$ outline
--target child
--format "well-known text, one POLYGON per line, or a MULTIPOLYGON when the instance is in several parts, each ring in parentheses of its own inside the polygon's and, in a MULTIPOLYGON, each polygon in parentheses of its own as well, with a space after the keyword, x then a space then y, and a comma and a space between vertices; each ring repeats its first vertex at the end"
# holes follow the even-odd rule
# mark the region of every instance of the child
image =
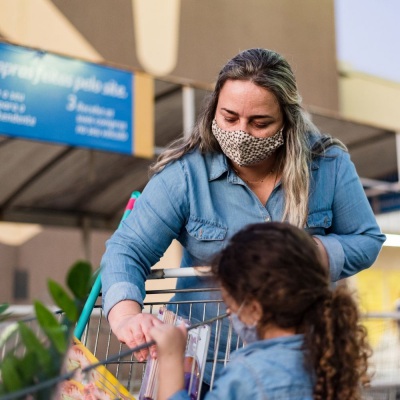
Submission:
MULTIPOLYGON (((360 325, 357 306, 349 293, 343 286, 331 291, 329 281, 329 271, 320 263, 315 242, 305 231, 285 223, 261 223, 251 225, 234 235, 226 248, 222 250, 213 263, 212 270, 221 287, 222 297, 227 306, 233 326, 246 345, 232 354, 230 361, 222 371, 206 399, 259 399, 313 400, 361 399, 360 387, 369 382, 367 371, 367 359, 370 355, 365 328, 360 325)), ((184 387, 183 360, 186 338, 184 329, 166 325, 158 325, 149 332, 156 342, 159 361, 159 399, 189 399, 184 387)))

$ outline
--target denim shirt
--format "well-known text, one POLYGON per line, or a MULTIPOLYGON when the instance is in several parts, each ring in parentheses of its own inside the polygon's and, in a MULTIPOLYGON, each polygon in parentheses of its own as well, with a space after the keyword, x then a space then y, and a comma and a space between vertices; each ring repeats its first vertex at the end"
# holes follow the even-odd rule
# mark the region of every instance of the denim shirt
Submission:
MULTIPOLYGON (((230 168, 226 156, 220 153, 202 155, 197 149, 168 165, 151 179, 136 202, 133 210, 107 242, 102 264, 103 307, 106 315, 115 304, 126 299, 135 300, 142 305, 145 294, 145 280, 152 266, 161 258, 173 239, 177 239, 184 247, 181 267, 203 266, 208 265, 212 256, 223 248, 232 235, 248 224, 282 220, 284 204, 284 190, 280 182, 276 185, 266 203, 262 203, 241 178, 230 168)), ((319 238, 325 247, 329 258, 330 273, 332 282, 350 276, 372 265, 376 258, 385 239, 378 226, 349 154, 335 145, 326 150, 325 156, 316 157, 310 165, 311 179, 309 198, 309 213, 305 229, 311 234, 319 238)), ((195 288, 210 284, 206 279, 196 278, 178 278, 177 288, 195 288)), ((193 293, 189 299, 204 299, 204 293, 193 293)))
MULTIPOLYGON (((314 377, 304 368, 304 355, 301 347, 303 343, 303 335, 294 335, 255 342, 234 352, 229 363, 221 371, 215 382, 212 390, 205 395, 205 400, 247 399, 258 400, 266 399, 271 400, 313 400, 314 377)), ((169 398, 169 400, 188 400, 189 396, 186 390, 181 390, 169 398)))

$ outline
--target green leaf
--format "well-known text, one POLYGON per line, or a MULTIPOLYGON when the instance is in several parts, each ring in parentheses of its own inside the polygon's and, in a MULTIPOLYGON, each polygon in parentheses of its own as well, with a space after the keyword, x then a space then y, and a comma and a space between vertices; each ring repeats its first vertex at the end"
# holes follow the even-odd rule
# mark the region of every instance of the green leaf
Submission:
POLYGON ((5 344, 15 335, 18 330, 18 326, 17 323, 12 323, 4 328, 0 334, 0 349, 2 349, 5 344))
POLYGON ((51 356, 47 349, 45 347, 39 340, 36 336, 32 329, 27 326, 22 322, 19 322, 19 331, 23 342, 26 348, 28 353, 34 354, 39 364, 46 373, 50 370, 52 361, 51 356))
POLYGON ((31 386, 35 383, 35 379, 34 379, 36 375, 39 370, 40 365, 35 353, 31 352, 27 352, 22 358, 18 360, 16 367, 20 376, 21 376, 24 386, 25 387, 31 386))
POLYGON ((1 366, 1 372, 4 388, 9 392, 15 391, 23 388, 24 384, 23 380, 19 374, 17 370, 18 359, 13 355, 7 355, 3 360, 1 366))
POLYGON ((18 322, 18 326, 21 337, 23 342, 25 346, 28 351, 36 352, 37 349, 41 347, 44 348, 43 346, 32 330, 32 329, 27 326, 22 322, 18 322))
POLYGON ((59 284, 52 280, 48 280, 48 287, 52 297, 57 306, 62 309, 69 320, 74 323, 78 321, 78 310, 76 306, 74 301, 68 294, 59 284))
POLYGON ((37 319, 39 324, 50 340, 56 348, 58 352, 63 353, 67 350, 68 344, 68 339, 67 335, 66 328, 59 323, 52 312, 47 309, 42 303, 37 301, 34 303, 37 319))
POLYGON ((3 313, 5 314, 0 314, 0 322, 6 321, 12 314, 13 313, 3 313))
POLYGON ((0 322, 4 321, 9 318, 9 317, 13 314, 9 313, 4 312, 9 308, 9 304, 5 303, 4 304, 0 304, 0 322))
POLYGON ((1 314, 7 310, 9 306, 9 304, 5 303, 4 304, 0 304, 0 314, 1 314))
MULTIPOLYGON (((74 296, 55 281, 49 280, 48 285, 49 291, 54 301, 63 311, 62 321, 40 302, 36 301, 34 305, 37 321, 45 336, 42 341, 35 332, 23 322, 14 323, 4 329, 0 335, 0 348, 12 341, 15 334, 20 334, 19 346, 26 348, 23 356, 15 356, 16 350, 12 349, 5 355, 0 366, 0 397, 4 394, 24 388, 60 375, 65 355, 69 346, 73 326, 79 317, 80 308, 86 299, 91 287, 92 279, 96 279, 96 274, 93 278, 90 263, 83 261, 78 261, 71 267, 67 276, 67 284, 74 296)), ((51 388, 47 388, 35 394, 35 398, 46 400, 51 397, 51 388)), ((0 304, 0 321, 8 315, 8 304, 0 304)))
POLYGON ((86 299, 90 289, 90 282, 91 278, 92 270, 90 263, 83 261, 77 261, 71 268, 68 274, 67 279, 67 284, 70 289, 75 296, 80 300, 86 299))

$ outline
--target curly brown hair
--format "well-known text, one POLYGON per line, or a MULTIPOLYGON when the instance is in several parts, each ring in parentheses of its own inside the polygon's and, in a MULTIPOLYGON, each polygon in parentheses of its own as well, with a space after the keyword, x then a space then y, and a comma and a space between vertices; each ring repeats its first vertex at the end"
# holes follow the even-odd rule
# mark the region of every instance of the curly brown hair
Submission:
POLYGON ((367 335, 365 327, 361 325, 359 311, 355 299, 346 287, 342 286, 332 289, 329 280, 329 271, 320 263, 315 242, 308 233, 287 223, 274 222, 249 225, 233 236, 228 246, 217 255, 212 264, 212 272, 219 282, 239 305, 246 300, 256 299, 262 305, 263 315, 257 326, 259 333, 263 334, 263 327, 271 323, 283 329, 295 329, 296 333, 304 334, 305 367, 315 376, 314 400, 335 400, 340 399, 353 400, 361 398, 361 387, 367 385, 370 379, 367 370, 371 350, 367 341, 367 335))

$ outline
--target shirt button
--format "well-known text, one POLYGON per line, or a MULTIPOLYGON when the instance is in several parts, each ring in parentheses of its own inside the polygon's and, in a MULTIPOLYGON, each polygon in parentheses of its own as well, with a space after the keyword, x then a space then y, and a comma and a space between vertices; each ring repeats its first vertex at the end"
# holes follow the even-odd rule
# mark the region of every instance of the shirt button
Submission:
POLYGON ((266 217, 265 220, 265 222, 270 222, 271 220, 271 218, 270 217, 266 217))

